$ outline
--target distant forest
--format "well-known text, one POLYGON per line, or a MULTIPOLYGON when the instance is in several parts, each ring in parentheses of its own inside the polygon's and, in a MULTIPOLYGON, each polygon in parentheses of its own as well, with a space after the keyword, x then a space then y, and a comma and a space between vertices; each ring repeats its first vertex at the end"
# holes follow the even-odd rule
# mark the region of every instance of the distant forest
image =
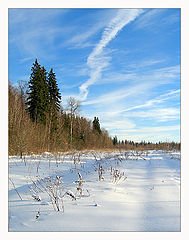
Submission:
POLYGON ((93 122, 79 115, 80 107, 80 102, 71 97, 67 101, 67 106, 64 110, 61 104, 61 96, 56 79, 56 76, 52 68, 49 73, 40 65, 36 59, 31 69, 30 79, 28 83, 19 83, 18 87, 14 87, 9 81, 9 114, 8 118, 9 132, 9 155, 21 155, 31 153, 40 153, 46 151, 54 152, 90 149, 113 149, 117 148, 124 149, 140 149, 138 150, 152 149, 180 150, 180 143, 159 142, 155 144, 150 142, 143 141, 139 143, 127 140, 123 141, 119 141, 116 136, 112 139, 109 135, 108 131, 100 127, 100 123, 99 118, 95 116, 93 122))

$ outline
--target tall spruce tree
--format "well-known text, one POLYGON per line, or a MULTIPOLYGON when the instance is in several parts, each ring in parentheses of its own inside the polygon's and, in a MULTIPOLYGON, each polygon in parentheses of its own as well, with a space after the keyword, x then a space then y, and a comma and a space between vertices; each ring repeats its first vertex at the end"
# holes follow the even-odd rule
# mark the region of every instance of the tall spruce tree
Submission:
POLYGON ((55 72, 54 74, 52 67, 48 75, 48 82, 49 100, 49 108, 50 124, 52 124, 51 128, 53 128, 50 130, 55 130, 57 127, 57 114, 60 109, 61 95, 59 91, 58 85, 57 84, 56 77, 55 72))
POLYGON ((118 143, 118 141, 117 136, 115 136, 112 141, 113 141, 113 145, 117 145, 118 143))
POLYGON ((49 112, 50 108, 49 100, 50 100, 48 85, 47 72, 45 68, 43 66, 41 69, 41 81, 42 79, 41 84, 42 88, 41 89, 41 93, 43 97, 43 99, 42 104, 44 113, 47 114, 49 112))
POLYGON ((47 75, 45 68, 40 66, 36 59, 31 69, 32 72, 30 76, 29 87, 28 96, 27 101, 28 109, 30 116, 33 121, 38 122, 45 123, 46 121, 46 116, 49 111, 49 96, 48 92, 47 75))
POLYGON ((56 110, 57 111, 59 111, 60 107, 61 97, 56 79, 56 77, 55 72, 54 74, 52 67, 48 75, 48 82, 49 98, 50 106, 51 110, 52 108, 56 110))
POLYGON ((101 134, 101 130, 99 121, 98 117, 94 117, 93 124, 93 130, 97 131, 100 135, 101 134))

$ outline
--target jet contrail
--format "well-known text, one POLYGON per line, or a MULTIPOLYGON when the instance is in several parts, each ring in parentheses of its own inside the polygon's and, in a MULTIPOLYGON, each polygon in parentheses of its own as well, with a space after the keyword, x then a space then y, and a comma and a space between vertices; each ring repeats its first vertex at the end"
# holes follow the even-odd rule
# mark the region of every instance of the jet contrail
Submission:
POLYGON ((116 15, 109 23, 105 28, 102 34, 102 35, 101 39, 88 57, 87 62, 88 67, 91 69, 90 74, 90 78, 84 83, 79 87, 80 91, 80 95, 82 100, 86 100, 86 99, 88 95, 88 87, 93 84, 100 78, 102 70, 106 67, 109 63, 110 58, 106 57, 103 56, 103 50, 113 38, 117 37, 116 36, 123 27, 128 24, 132 21, 144 11, 140 9, 121 9, 117 11, 116 15))

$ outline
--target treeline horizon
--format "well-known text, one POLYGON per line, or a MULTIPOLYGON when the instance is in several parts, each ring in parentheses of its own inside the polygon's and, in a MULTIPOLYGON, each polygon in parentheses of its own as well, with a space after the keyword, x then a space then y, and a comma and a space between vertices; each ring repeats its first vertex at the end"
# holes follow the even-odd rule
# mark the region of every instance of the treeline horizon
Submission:
POLYGON ((119 140, 118 141, 117 136, 114 136, 112 140, 113 141, 113 145, 118 147, 122 149, 139 150, 148 150, 152 149, 157 150, 176 150, 180 151, 181 147, 181 144, 177 142, 172 141, 168 142, 169 141, 162 142, 164 141, 153 142, 142 140, 139 142, 140 141, 124 140, 119 140))
POLYGON ((117 137, 111 138, 107 130, 101 128, 99 118, 95 115, 93 121, 87 119, 79 115, 80 106, 80 102, 71 97, 67 100, 67 108, 64 109, 61 105, 61 96, 56 79, 56 76, 52 68, 48 73, 45 68, 40 65, 36 59, 31 69, 30 79, 28 83, 19 83, 18 87, 14 87, 9 81, 8 105, 9 103, 8 129, 9 133, 8 144, 9 155, 20 155, 32 153, 41 153, 46 151, 53 152, 60 152, 76 150, 104 149, 113 149, 117 148, 126 149, 142 149, 140 150, 151 149, 180 150, 180 143, 164 143, 160 142, 155 144, 153 143, 143 141, 139 143, 127 140, 123 141, 118 141, 117 137))

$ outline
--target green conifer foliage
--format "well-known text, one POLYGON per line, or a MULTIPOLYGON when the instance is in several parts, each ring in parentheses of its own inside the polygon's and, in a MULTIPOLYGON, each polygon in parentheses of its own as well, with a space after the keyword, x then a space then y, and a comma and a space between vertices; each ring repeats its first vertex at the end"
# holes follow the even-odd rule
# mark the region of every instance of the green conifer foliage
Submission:
POLYGON ((45 123, 46 119, 46 116, 49 111, 49 98, 47 80, 47 73, 45 69, 45 68, 40 66, 36 58, 35 62, 32 67, 32 72, 30 76, 29 87, 27 102, 28 108, 29 113, 31 118, 34 122, 38 122, 45 123))
POLYGON ((113 145, 117 145, 118 144, 118 140, 116 135, 113 139, 113 145))
POLYGON ((94 117, 93 124, 93 130, 97 131, 100 135, 101 134, 101 130, 99 121, 98 117, 94 117))
POLYGON ((50 110, 49 108, 50 121, 52 124, 52 129, 50 130, 56 130, 57 126, 57 113, 58 113, 60 109, 61 95, 59 91, 58 85, 56 79, 55 72, 54 74, 52 67, 48 75, 48 84, 49 100, 49 104, 50 110))
POLYGON ((51 69, 48 76, 48 84, 49 96, 50 106, 51 110, 53 108, 57 111, 59 111, 60 107, 61 97, 61 95, 59 91, 58 85, 57 85, 55 73, 54 74, 52 67, 51 69))

